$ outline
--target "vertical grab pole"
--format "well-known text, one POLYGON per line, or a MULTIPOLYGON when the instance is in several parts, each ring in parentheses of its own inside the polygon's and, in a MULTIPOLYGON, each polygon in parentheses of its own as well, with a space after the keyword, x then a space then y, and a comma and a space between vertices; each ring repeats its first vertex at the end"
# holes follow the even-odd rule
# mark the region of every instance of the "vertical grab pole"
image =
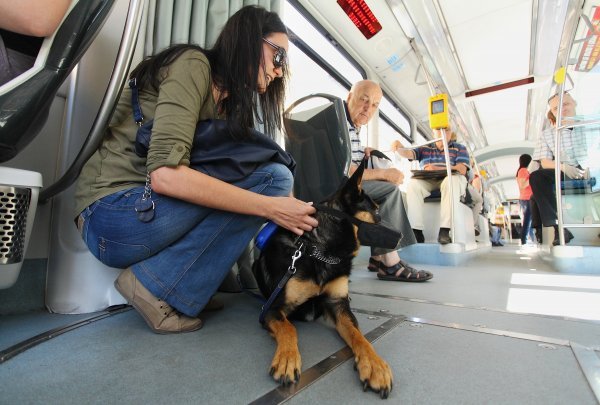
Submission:
POLYGON ((455 227, 454 208, 454 199, 453 197, 454 191, 452 175, 452 171, 450 165, 449 150, 448 145, 448 141, 446 137, 446 128, 441 128, 445 159, 446 163, 447 181, 449 182, 450 198, 451 203, 450 204, 451 222, 452 226, 450 236, 451 234, 452 243, 455 243, 455 227))
POLYGON ((564 80, 559 86, 559 101, 556 119, 555 134, 555 189, 557 213, 559 240, 561 247, 565 244, 563 229, 562 201, 561 184, 561 145, 560 145, 562 125, 562 108, 564 89, 564 80))

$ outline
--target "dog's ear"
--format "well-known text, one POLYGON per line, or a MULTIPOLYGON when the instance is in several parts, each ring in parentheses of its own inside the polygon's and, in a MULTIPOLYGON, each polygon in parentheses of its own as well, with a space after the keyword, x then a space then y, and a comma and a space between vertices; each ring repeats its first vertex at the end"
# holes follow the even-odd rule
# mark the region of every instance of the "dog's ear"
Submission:
POLYGON ((344 201, 344 206, 351 206, 357 201, 358 201, 362 192, 362 179, 367 162, 366 158, 362 161, 352 175, 346 182, 342 187, 338 195, 339 201, 344 201))
POLYGON ((365 169, 367 165, 367 161, 366 157, 365 157, 349 179, 346 184, 346 188, 351 187, 355 189, 360 193, 362 189, 362 179, 365 169))

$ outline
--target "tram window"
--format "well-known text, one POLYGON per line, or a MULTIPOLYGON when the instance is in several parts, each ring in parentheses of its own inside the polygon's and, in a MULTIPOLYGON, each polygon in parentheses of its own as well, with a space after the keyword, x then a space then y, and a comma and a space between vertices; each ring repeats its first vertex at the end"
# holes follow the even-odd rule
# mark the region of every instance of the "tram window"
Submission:
POLYGON ((419 130, 418 130, 415 136, 415 144, 420 145, 421 145, 428 141, 428 138, 419 130))
POLYGON ((404 138, 400 137, 396 129, 389 124, 384 120, 380 118, 379 125, 379 145, 378 149, 382 151, 386 151, 390 149, 392 142, 396 140, 399 140, 403 146, 406 146, 407 142, 404 138))
POLYGON ((392 104, 385 94, 380 103, 379 107, 380 115, 379 113, 380 141, 380 148, 386 149, 391 143, 394 140, 402 137, 410 142, 411 127, 410 122, 406 115, 392 104), (380 130, 385 126, 386 128, 385 133, 380 130), (392 130, 388 131, 388 126, 392 130))
MULTIPOLYGON (((304 96, 315 93, 323 93, 335 95, 345 100, 349 90, 341 84, 322 68, 314 62, 294 44, 290 43, 289 48, 289 55, 291 78, 286 95, 286 105, 288 105, 304 96)), ((306 108, 315 107, 306 104, 306 108)))
MULTIPOLYGON (((363 79, 366 75, 359 67, 351 62, 343 51, 335 47, 320 30, 315 27, 316 23, 308 19, 297 10, 303 7, 294 1, 287 1, 283 9, 282 17, 290 32, 289 60, 291 77, 286 96, 285 104, 288 105, 305 96, 316 93, 322 93, 331 94, 345 100, 352 84, 363 79)), ((299 108, 304 109, 309 109, 322 104, 322 100, 316 99, 302 104, 299 108)), ((368 131, 361 131, 361 137, 368 136, 368 131)))
MULTIPOLYGON (((307 44, 326 62, 331 66, 351 84, 363 79, 363 74, 335 47, 314 27, 312 23, 305 18, 290 2, 286 2, 283 11, 283 19, 286 24, 297 37, 307 44)), ((314 77, 311 81, 318 82, 314 77)))

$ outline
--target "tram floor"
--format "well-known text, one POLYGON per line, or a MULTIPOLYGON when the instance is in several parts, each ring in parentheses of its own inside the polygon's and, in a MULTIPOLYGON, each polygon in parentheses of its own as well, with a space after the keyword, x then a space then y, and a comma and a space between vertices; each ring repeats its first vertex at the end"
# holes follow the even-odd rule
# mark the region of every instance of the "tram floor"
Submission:
MULTIPOLYGON (((515 403, 539 404, 562 403, 593 404, 598 402, 598 376, 600 372, 600 305, 590 308, 600 295, 599 277, 558 274, 534 252, 521 250, 518 246, 509 245, 487 251, 459 267, 437 266, 416 266, 432 271, 435 278, 424 283, 382 282, 366 269, 368 251, 363 248, 356 260, 351 280, 351 305, 366 336, 394 371, 394 388, 388 400, 392 403, 436 404, 515 403)), ((209 404, 280 403, 337 403, 352 404, 381 403, 377 394, 363 391, 353 365, 352 355, 331 326, 321 321, 297 323, 300 351, 303 357, 303 374, 299 384, 291 387, 278 387, 268 374, 275 343, 258 322, 259 301, 243 293, 219 293, 226 309, 206 315, 204 328, 197 332, 179 335, 158 335, 151 333, 140 316, 134 310, 122 309, 110 314, 62 315, 39 313, 0 317, 0 347, 5 349, 53 328, 53 335, 0 364, 0 403, 205 403, 209 404), (60 327, 78 322, 83 325, 59 333, 60 327)))

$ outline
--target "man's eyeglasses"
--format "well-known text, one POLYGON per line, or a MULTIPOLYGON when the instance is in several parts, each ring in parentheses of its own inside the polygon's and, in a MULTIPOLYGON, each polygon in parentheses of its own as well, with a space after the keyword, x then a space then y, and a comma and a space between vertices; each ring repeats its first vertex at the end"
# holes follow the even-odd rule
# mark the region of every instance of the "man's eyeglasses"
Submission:
MULTIPOLYGON (((547 103, 550 103, 551 100, 558 96, 560 96, 560 92, 558 92, 552 95, 552 96, 548 98, 547 103)), ((564 95, 569 94, 569 91, 567 90, 563 92, 564 95)))
POLYGON ((265 38, 263 38, 264 43, 265 42, 276 50, 276 51, 273 57, 273 64, 275 68, 280 68, 284 66, 286 62, 286 50, 283 48, 277 45, 265 38))

